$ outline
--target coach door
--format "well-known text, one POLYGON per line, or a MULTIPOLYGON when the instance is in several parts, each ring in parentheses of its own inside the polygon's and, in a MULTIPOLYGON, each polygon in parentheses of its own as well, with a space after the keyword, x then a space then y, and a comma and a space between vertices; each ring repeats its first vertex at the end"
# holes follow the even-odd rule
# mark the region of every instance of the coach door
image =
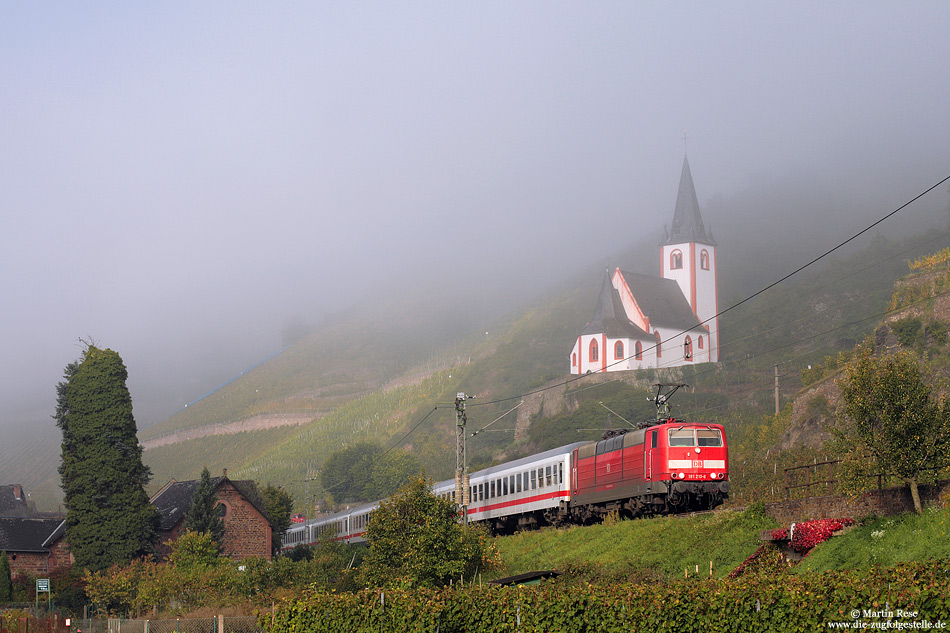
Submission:
POLYGON ((572 494, 574 495, 578 494, 578 482, 577 473, 578 453, 578 449, 574 449, 572 453, 571 466, 571 486, 572 494))
POLYGON ((658 453, 657 448, 657 443, 658 431, 655 429, 649 433, 645 443, 646 449, 646 455, 644 461, 644 478, 647 480, 652 480, 653 468, 653 458, 654 454, 658 453))

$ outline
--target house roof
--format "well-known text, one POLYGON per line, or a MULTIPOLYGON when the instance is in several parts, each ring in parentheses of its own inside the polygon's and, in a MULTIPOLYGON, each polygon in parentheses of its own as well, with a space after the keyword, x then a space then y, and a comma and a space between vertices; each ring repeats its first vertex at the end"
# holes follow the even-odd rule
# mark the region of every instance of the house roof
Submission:
POLYGON ((40 519, 7 517, 0 519, 0 551, 13 552, 31 552, 44 553, 48 551, 43 545, 51 533, 53 533, 62 521, 61 519, 40 519))
POLYGON ((0 517, 27 517, 31 514, 29 505, 26 500, 22 486, 18 484, 9 484, 7 485, 0 485, 0 517))
POLYGON ((689 242, 696 242, 716 246, 711 231, 704 226, 687 158, 684 156, 684 160, 672 223, 667 232, 663 244, 673 244, 689 242))
POLYGON ((646 340, 651 340, 652 336, 647 333, 641 328, 629 320, 623 308, 619 294, 612 286, 609 269, 604 278, 593 317, 584 329, 582 335, 605 333, 609 338, 624 338, 646 340))
MULTIPOLYGON (((184 518, 190 508, 193 496, 201 480, 194 480, 178 482, 174 480, 170 482, 151 499, 151 503, 160 511, 160 530, 169 531, 184 518)), ((226 477, 212 477, 212 485, 216 491, 226 481, 232 484, 262 516, 269 519, 264 507, 263 499, 260 494, 254 481, 250 480, 231 480, 226 477)))
POLYGON ((621 271, 624 278, 637 304, 650 321, 651 327, 663 327, 686 331, 698 327, 702 327, 698 318, 693 312, 680 287, 674 280, 621 271))

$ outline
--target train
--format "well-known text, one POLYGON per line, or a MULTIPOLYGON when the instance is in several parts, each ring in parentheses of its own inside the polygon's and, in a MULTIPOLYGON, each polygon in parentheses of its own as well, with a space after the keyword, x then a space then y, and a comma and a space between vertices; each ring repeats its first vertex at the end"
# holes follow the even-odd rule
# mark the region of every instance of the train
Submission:
MULTIPOLYGON (((463 508, 468 522, 486 525, 494 535, 547 526, 596 523, 612 512, 622 519, 714 509, 727 499, 730 491, 728 449, 723 425, 689 422, 671 416, 668 399, 681 385, 657 384, 657 419, 634 428, 608 431, 600 441, 577 442, 480 470, 469 475, 468 504, 463 508)), ((312 545, 327 537, 351 544, 366 544, 366 528, 379 500, 291 526, 285 535, 281 550, 288 551, 299 545, 312 545)), ((436 482, 432 488, 435 495, 454 501, 455 479, 436 482)))

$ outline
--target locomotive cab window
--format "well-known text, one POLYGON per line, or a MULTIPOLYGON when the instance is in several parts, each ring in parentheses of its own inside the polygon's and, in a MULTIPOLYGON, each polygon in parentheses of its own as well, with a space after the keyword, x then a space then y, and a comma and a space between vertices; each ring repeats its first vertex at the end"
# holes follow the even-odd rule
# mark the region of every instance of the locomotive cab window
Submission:
POLYGON ((690 447, 695 446, 694 429, 671 429, 669 432, 669 447, 690 447))
POLYGON ((697 429, 697 445, 701 447, 719 447, 723 446, 721 432, 717 429, 697 429))

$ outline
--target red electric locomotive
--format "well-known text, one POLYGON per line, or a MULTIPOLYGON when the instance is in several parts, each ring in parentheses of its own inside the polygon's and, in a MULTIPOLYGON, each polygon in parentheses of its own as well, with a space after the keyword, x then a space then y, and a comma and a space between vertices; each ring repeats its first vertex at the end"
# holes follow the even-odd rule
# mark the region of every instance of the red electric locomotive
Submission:
POLYGON ((573 449, 570 485, 570 514, 574 521, 588 523, 616 510, 623 516, 630 517, 713 509, 728 497, 728 455, 724 429, 721 425, 690 423, 669 415, 668 399, 681 385, 658 384, 655 398, 658 414, 656 422, 642 424, 640 429, 615 432, 613 436, 573 449), (665 394, 661 392, 664 387, 669 389, 665 394))

